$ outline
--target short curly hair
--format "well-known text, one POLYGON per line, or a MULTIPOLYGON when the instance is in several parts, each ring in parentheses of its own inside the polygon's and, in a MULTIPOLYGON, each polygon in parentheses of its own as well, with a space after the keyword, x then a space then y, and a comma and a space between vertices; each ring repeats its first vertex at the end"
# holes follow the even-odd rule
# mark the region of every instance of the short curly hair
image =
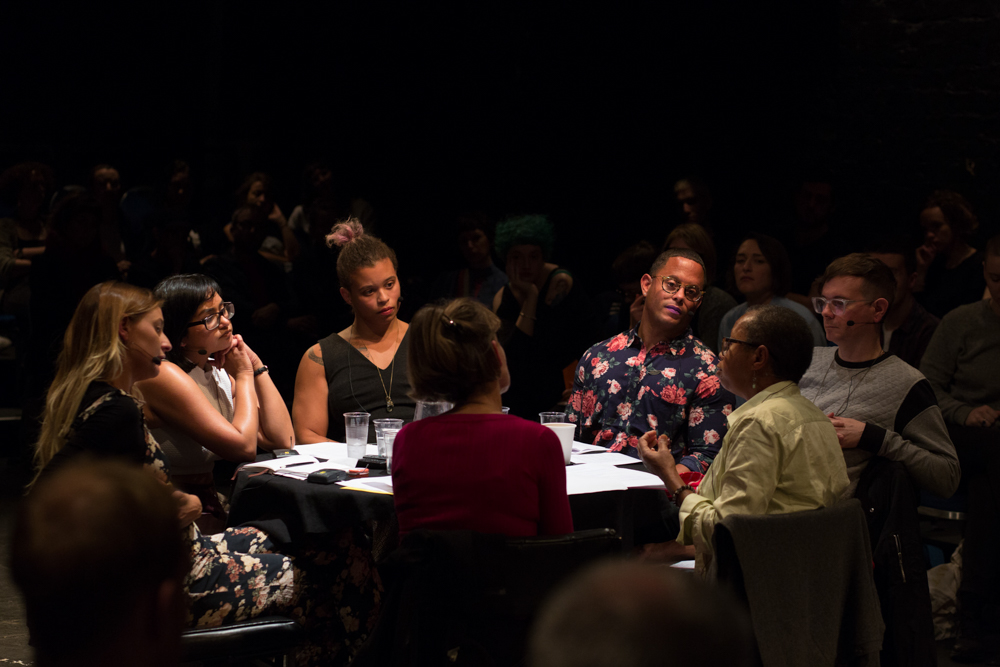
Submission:
POLYGON ((514 245, 532 245, 539 246, 542 250, 543 256, 546 260, 550 259, 553 249, 555 240, 554 227, 545 215, 535 214, 508 217, 496 227, 495 247, 500 258, 505 261, 508 253, 514 245))

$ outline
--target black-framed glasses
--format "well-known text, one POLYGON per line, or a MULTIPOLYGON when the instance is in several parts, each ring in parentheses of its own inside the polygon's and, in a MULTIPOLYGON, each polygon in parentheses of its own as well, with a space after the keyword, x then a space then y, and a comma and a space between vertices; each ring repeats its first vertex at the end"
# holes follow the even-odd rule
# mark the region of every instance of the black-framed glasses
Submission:
POLYGON ((822 314, 827 304, 830 305, 835 315, 839 316, 844 314, 848 306, 852 303, 860 302, 865 303, 872 303, 873 300, 853 300, 838 298, 827 299, 824 297, 812 297, 815 313, 822 314))
POLYGON ((683 288, 683 294, 686 299, 694 303, 701 302, 705 292, 699 286, 691 284, 685 284, 679 281, 674 276, 655 276, 661 278, 661 287, 664 292, 669 295, 673 295, 683 288))
POLYGON ((200 320, 188 323, 187 328, 200 325, 204 325, 207 331, 211 331, 217 329, 220 325, 222 315, 231 321, 235 313, 235 308, 233 302, 222 302, 220 310, 200 320))
POLYGON ((726 354, 730 347, 734 343, 743 344, 752 347, 758 347, 760 344, 729 337, 724 337, 722 340, 722 346, 720 350, 720 356, 726 354))

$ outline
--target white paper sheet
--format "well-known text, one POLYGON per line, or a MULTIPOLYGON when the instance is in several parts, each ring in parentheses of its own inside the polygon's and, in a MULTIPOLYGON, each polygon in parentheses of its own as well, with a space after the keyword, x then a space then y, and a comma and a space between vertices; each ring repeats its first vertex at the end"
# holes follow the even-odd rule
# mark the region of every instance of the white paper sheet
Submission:
MULTIPOLYGON (((345 465, 351 467, 356 467, 357 458, 352 458, 348 456, 346 443, 328 442, 322 443, 296 445, 295 450, 301 454, 310 456, 338 464, 338 466, 345 465)), ((378 456, 378 451, 377 444, 368 444, 366 447, 366 455, 378 456)))
POLYGON ((391 475, 372 478, 360 478, 337 482, 338 485, 363 491, 387 494, 392 494, 393 492, 391 475))
POLYGON ((696 562, 695 559, 689 559, 680 561, 671 565, 671 567, 678 569, 685 570, 694 570, 696 566, 696 562))
POLYGON ((665 488, 663 482, 656 476, 646 472, 623 469, 612 466, 588 465, 575 465, 566 467, 567 485, 567 494, 571 495, 638 488, 665 488))
POLYGON ((266 461, 254 462, 245 464, 241 469, 267 469, 273 471, 292 466, 296 466, 302 464, 313 464, 319 462, 313 456, 299 455, 292 455, 266 461))
POLYGON ((588 453, 578 454, 574 452, 571 458, 571 462, 575 464, 611 466, 626 465, 640 463, 639 459, 617 452, 605 452, 599 453, 588 453))
POLYGON ((331 461, 326 461, 296 466, 289 468, 284 468, 274 471, 275 475, 297 479, 306 479, 309 474, 318 470, 329 469, 334 469, 346 471, 356 466, 340 465, 331 461))
POLYGON ((572 451, 574 454, 590 452, 602 452, 607 451, 607 448, 601 446, 585 443, 578 441, 574 441, 572 447, 572 451))

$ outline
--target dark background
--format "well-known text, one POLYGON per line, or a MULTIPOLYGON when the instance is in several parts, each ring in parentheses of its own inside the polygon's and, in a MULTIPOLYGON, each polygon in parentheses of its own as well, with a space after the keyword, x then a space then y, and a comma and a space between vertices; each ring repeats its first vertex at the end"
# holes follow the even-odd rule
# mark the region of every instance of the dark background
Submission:
POLYGON ((671 183, 684 175, 699 174, 710 183, 723 233, 773 226, 789 216, 791 193, 802 177, 833 178, 839 231, 851 238, 881 230, 913 231, 923 199, 934 187, 955 187, 973 201, 987 230, 992 229, 998 202, 1000 10, 991 2, 896 0, 865 2, 811 0, 767 5, 728 2, 654 3, 637 7, 567 3, 524 6, 479 2, 462 4, 386 3, 185 4, 7 3, 0 13, 0 169, 29 158, 52 164, 59 184, 86 182, 90 166, 103 161, 119 167, 125 188, 156 182, 173 157, 191 162, 201 207, 222 223, 228 219, 234 189, 250 171, 263 170, 274 176, 285 215, 299 202, 299 172, 310 159, 329 159, 346 190, 371 201, 379 217, 379 233, 400 251, 403 272, 432 273, 453 256, 447 241, 454 210, 474 208, 496 214, 546 212, 557 226, 557 260, 573 268, 584 287, 594 290, 616 251, 643 237, 658 245, 677 219, 671 183))

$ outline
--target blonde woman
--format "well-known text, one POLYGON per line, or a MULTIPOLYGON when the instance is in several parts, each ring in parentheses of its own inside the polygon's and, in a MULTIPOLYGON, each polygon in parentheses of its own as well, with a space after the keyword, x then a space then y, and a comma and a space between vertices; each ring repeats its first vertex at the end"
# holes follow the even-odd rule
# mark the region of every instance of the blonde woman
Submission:
MULTIPOLYGON (((79 455, 125 459, 150 470, 164 483, 170 484, 169 467, 160 447, 147 429, 133 386, 137 381, 155 378, 171 345, 163 332, 164 322, 159 302, 149 290, 109 281, 90 288, 78 306, 66 332, 55 381, 50 386, 36 458, 42 476, 79 455)), ((324 660, 323 664, 341 664, 349 658, 348 650, 363 641, 368 619, 362 614, 378 612, 359 603, 372 598, 381 585, 369 571, 368 555, 352 551, 293 561, 289 557, 275 552, 268 535, 253 527, 234 527, 211 537, 203 537, 194 524, 202 509, 198 497, 172 490, 178 505, 179 525, 189 543, 193 567, 184 582, 189 599, 189 626, 217 626, 272 613, 288 614, 308 626, 308 658, 324 660), (350 570, 358 575, 336 587, 332 581, 350 570), (322 561, 323 566, 302 570, 322 561)))

